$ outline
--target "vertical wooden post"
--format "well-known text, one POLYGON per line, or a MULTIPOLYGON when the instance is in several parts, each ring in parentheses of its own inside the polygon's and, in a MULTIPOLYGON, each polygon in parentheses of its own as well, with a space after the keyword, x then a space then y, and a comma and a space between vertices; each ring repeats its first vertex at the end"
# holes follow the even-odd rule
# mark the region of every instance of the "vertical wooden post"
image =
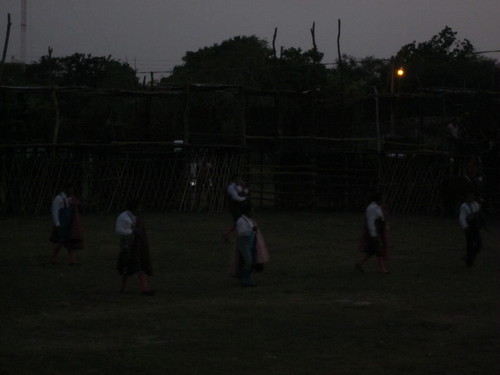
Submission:
POLYGON ((189 143, 190 134, 189 125, 190 99, 190 87, 191 86, 187 85, 185 91, 185 100, 184 117, 183 115, 184 121, 184 143, 187 144, 189 143))
POLYGON ((0 65, 0 84, 2 81, 2 76, 7 52, 10 35, 10 31, 12 23, 11 22, 11 16, 9 12, 8 14, 7 31, 2 55, 2 59, 0 65))
POLYGON ((390 60, 390 95, 391 93, 390 100, 390 135, 394 135, 395 131, 394 108, 394 71, 395 65, 394 60, 394 56, 392 56, 390 60))
POLYGON ((53 134, 52 143, 55 144, 57 143, 59 130, 62 122, 61 120, 60 113, 56 91, 54 88, 52 91, 52 97, 54 106, 55 114, 55 124, 53 134))
POLYGON ((273 54, 273 58, 276 59, 277 57, 276 48, 275 44, 277 35, 278 28, 276 26, 275 28, 272 42, 273 54))
POLYGON ((377 145, 377 152, 380 153, 381 151, 381 138, 380 129, 379 110, 379 98, 378 91, 376 87, 374 87, 375 97, 375 109, 376 119, 375 117, 376 125, 377 145))
POLYGON ((310 30, 312 38, 313 48, 314 51, 317 51, 317 46, 315 38, 315 22, 313 22, 312 28, 310 30))
POLYGON ((247 146, 246 137, 246 95, 242 87, 239 91, 240 103, 240 144, 243 148, 247 146))
POLYGON ((340 97, 341 109, 340 124, 342 131, 343 135, 345 134, 344 123, 344 94, 343 71, 343 65, 341 51, 340 47, 341 27, 341 21, 342 20, 338 19, 338 30, 337 41, 338 63, 338 67, 340 83, 340 97))

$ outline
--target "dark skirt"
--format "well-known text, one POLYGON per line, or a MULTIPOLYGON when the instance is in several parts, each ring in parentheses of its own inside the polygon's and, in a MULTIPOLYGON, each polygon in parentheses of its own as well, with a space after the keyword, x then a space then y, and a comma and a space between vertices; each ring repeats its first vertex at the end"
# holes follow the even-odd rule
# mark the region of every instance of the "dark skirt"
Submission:
POLYGON ((144 273, 152 277, 153 273, 152 266, 147 239, 144 233, 136 230, 135 234, 128 236, 123 236, 120 241, 120 251, 117 263, 117 270, 120 275, 125 276, 130 276, 137 273, 144 273))
POLYGON ((378 237, 370 237, 367 227, 365 225, 360 241, 359 246, 359 250, 368 254, 380 256, 384 258, 384 260, 389 260, 391 253, 391 242, 389 234, 387 225, 384 225, 380 232, 378 237))
POLYGON ((48 241, 58 244, 72 250, 83 249, 84 247, 83 228, 80 213, 76 207, 64 207, 59 212, 59 219, 60 225, 58 228, 54 225, 48 241))

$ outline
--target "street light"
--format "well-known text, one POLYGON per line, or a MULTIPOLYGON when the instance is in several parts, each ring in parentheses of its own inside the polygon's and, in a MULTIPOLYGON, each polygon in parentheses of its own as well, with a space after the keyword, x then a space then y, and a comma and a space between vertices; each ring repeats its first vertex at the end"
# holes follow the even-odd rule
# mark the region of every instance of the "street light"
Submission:
MULTIPOLYGON (((401 78, 405 75, 405 71, 403 67, 399 67, 396 71, 395 67, 394 58, 393 56, 391 59, 390 69, 391 67, 390 74, 390 91, 391 95, 394 95, 394 76, 401 78)), ((390 121, 391 133, 394 133, 394 109, 393 98, 391 98, 390 105, 390 121)), ((399 83, 398 85, 398 93, 399 91, 399 83)))

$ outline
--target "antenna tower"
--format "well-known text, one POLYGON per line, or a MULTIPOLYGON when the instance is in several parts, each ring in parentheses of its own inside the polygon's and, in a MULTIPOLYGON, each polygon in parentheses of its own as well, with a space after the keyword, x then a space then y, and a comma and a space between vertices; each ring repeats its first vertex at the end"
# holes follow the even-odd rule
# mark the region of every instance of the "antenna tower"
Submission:
POLYGON ((20 56, 21 62, 25 63, 26 55, 26 39, 27 17, 27 0, 21 0, 21 47, 20 56))

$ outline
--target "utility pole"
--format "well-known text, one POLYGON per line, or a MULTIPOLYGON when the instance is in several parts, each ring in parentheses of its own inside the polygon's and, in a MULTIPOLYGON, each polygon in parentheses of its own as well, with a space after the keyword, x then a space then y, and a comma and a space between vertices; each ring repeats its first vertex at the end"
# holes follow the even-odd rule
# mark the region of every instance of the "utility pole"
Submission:
POLYGON ((22 63, 26 63, 26 40, 27 18, 27 0, 21 0, 21 41, 20 58, 22 63))
POLYGON ((10 35, 10 31, 12 23, 11 22, 11 16, 9 12, 8 14, 7 29, 6 36, 3 49, 2 57, 0 61, 0 84, 2 83, 2 79, 5 62, 8 46, 10 35))

